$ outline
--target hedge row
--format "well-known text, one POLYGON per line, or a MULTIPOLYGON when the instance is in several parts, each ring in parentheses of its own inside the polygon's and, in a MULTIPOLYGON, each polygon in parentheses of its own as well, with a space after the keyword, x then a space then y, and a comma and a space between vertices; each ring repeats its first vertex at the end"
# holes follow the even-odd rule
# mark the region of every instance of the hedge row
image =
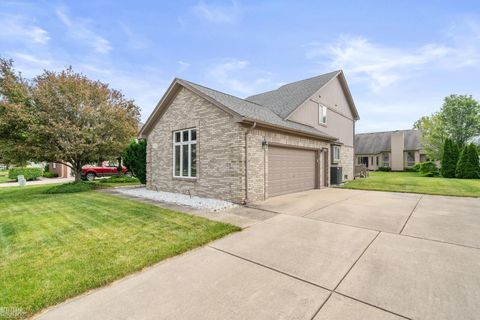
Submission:
POLYGON ((39 177, 41 177, 43 173, 43 169, 41 168, 29 167, 30 168, 23 167, 20 168, 14 168, 9 170, 9 179, 16 180, 19 175, 23 175, 26 180, 28 181, 35 180, 39 177))

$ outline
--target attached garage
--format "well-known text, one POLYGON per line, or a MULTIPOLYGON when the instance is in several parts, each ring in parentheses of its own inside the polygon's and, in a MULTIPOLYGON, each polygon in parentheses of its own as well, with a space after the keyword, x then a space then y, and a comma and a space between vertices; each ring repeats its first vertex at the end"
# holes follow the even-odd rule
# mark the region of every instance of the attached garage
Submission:
POLYGON ((317 184, 317 162, 316 151, 312 150, 272 146, 268 147, 267 191, 268 197, 290 193, 304 191, 316 188, 317 184))

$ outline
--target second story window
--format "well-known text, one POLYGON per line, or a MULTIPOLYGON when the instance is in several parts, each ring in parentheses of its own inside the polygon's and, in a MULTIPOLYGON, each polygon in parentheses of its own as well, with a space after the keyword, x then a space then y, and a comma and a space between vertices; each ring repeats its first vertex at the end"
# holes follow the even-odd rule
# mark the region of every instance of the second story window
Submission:
POLYGON ((319 104, 319 124, 323 124, 326 125, 327 123, 327 107, 321 104, 319 104))
POLYGON ((173 140, 174 146, 174 152, 173 156, 174 160, 174 177, 194 178, 197 176, 196 157, 196 146, 197 142, 196 131, 195 129, 186 129, 188 130, 176 131, 175 130, 173 140))

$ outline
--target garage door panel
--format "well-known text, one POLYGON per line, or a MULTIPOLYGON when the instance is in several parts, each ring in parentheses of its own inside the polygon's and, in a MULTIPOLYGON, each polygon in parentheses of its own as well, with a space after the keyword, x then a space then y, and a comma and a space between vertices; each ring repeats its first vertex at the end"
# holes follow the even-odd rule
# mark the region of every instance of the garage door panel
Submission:
POLYGON ((268 195, 272 196, 301 191, 308 190, 315 188, 315 151, 289 148, 275 147, 269 147, 268 152, 268 195))

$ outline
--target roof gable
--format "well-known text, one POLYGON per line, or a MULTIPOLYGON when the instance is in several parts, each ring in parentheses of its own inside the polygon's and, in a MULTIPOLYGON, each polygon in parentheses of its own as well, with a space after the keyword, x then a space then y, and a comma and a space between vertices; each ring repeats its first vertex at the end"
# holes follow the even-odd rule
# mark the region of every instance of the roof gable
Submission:
POLYGON ((302 80, 284 85, 277 89, 248 97, 246 100, 266 106, 273 110, 277 114, 284 119, 287 119, 290 114, 291 114, 308 99, 332 80, 338 77, 342 86, 345 95, 355 119, 358 121, 359 117, 345 78, 342 71, 338 70, 308 79, 302 80))
POLYGON ((335 138, 321 131, 309 126, 285 120, 275 113, 269 108, 219 91, 215 90, 181 79, 175 78, 174 80, 138 134, 145 137, 153 128, 155 124, 167 108, 179 89, 183 87, 199 95, 217 107, 232 115, 236 121, 256 122, 260 125, 268 125, 293 131, 330 140, 336 140, 335 138))

